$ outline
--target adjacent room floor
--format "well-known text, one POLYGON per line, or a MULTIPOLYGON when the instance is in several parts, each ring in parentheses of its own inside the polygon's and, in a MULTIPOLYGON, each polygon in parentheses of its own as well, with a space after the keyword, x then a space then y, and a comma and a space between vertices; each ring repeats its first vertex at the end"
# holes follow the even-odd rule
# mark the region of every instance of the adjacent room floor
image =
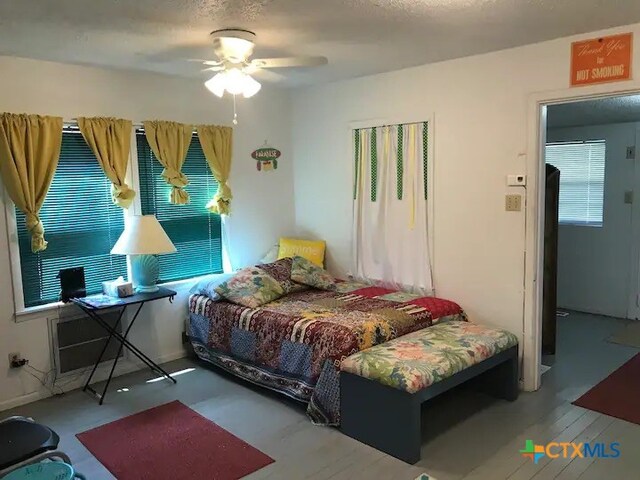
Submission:
POLYGON ((176 386, 163 381, 146 383, 153 375, 145 370, 114 379, 105 405, 101 406, 86 394, 76 391, 1 413, 2 417, 14 414, 31 416, 55 429, 62 438, 61 447, 70 455, 78 470, 92 480, 114 478, 75 438, 75 434, 157 405, 177 399, 272 457, 277 462, 245 478, 254 479, 413 479, 425 471, 439 480, 560 479, 600 480, 640 478, 640 426, 577 407, 570 403, 640 351, 635 348, 606 342, 607 338, 625 325, 625 321, 593 315, 572 313, 569 317, 559 318, 557 355, 552 369, 544 375, 542 389, 534 393, 523 393, 515 403, 497 400, 463 388, 447 393, 425 407, 423 418, 423 440, 422 459, 416 466, 410 466, 344 436, 334 429, 313 426, 306 417, 302 406, 279 396, 203 367, 198 363, 185 359, 165 364, 169 372, 195 367, 194 371, 180 375, 176 386), (527 438, 539 444, 554 441, 620 441, 622 455, 616 459, 542 459, 537 466, 519 454, 527 438))

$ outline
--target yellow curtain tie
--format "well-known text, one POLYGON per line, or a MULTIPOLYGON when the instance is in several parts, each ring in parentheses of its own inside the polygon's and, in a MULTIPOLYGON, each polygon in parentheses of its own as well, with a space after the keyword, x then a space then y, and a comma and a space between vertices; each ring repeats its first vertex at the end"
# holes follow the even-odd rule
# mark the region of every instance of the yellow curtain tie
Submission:
POLYGON ((111 191, 112 199, 114 204, 119 206, 123 208, 129 208, 135 198, 136 192, 129 187, 125 182, 121 185, 112 184, 111 191))
POLYGON ((222 183, 218 185, 218 190, 214 197, 205 207, 212 213, 222 215, 229 215, 230 211, 230 205, 232 198, 231 190, 226 183, 222 183))
POLYGON ((165 168, 161 175, 169 185, 173 186, 170 197, 170 203, 179 205, 189 204, 189 195, 183 188, 189 184, 189 180, 182 172, 169 168, 165 168))
POLYGON ((170 196, 170 203, 177 205, 187 205, 190 201, 190 196, 186 191, 179 187, 173 186, 170 196))
POLYGON ((189 184, 188 178, 182 172, 169 168, 165 168, 161 175, 165 180, 169 184, 175 187, 179 188, 183 188, 189 184))
POLYGON ((26 216, 26 227, 31 234, 31 247, 33 253, 44 251, 47 247, 48 242, 45 241, 44 236, 44 229, 43 225, 38 216, 39 215, 28 213, 26 216))

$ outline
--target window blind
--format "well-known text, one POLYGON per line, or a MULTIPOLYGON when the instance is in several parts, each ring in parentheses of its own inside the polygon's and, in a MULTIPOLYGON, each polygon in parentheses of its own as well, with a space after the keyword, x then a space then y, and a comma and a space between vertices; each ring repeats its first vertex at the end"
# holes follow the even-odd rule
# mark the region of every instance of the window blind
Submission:
POLYGON ((137 132, 136 136, 139 168, 141 209, 143 214, 154 214, 176 247, 177 253, 159 256, 161 282, 173 281, 211 273, 222 273, 221 219, 219 215, 212 214, 204 207, 217 191, 218 184, 210 171, 197 136, 193 136, 182 170, 191 182, 185 189, 190 194, 190 203, 186 205, 174 205, 169 202, 170 187, 161 176, 163 167, 154 156, 143 132, 137 132))
POLYGON ((110 255, 110 251, 124 229, 124 218, 122 209, 112 204, 110 192, 111 184, 104 174, 95 157, 78 131, 64 131, 59 162, 50 188, 39 214, 45 229, 45 239, 49 242, 46 250, 37 254, 31 253, 31 237, 26 227, 24 214, 16 210, 22 280, 25 308, 58 301, 60 290, 57 276, 59 269, 83 266, 88 294, 100 292, 104 281, 127 275, 126 256, 110 255))
POLYGON ((566 224, 596 226, 602 226, 603 222, 605 162, 606 145, 604 141, 551 143, 546 145, 546 162, 560 169, 559 222, 566 224))

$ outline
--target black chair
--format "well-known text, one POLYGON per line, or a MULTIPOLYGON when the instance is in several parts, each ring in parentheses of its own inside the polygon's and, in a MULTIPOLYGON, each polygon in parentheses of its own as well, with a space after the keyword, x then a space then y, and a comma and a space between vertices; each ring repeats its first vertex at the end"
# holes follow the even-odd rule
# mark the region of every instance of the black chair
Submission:
POLYGON ((71 461, 65 453, 58 450, 59 436, 51 429, 43 425, 36 423, 30 418, 15 416, 0 421, 0 478, 12 471, 23 466, 39 462, 45 459, 57 459, 71 465, 71 461))

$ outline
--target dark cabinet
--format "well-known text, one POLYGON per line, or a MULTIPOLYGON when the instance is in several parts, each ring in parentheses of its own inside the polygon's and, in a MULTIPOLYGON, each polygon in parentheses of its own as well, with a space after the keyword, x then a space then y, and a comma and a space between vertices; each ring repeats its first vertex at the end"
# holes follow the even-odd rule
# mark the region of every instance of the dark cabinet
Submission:
POLYGON ((557 286, 558 242, 558 224, 559 202, 560 170, 547 163, 546 168, 545 208, 544 243, 543 305, 542 312, 542 354, 549 355, 555 354, 556 344, 557 286))

